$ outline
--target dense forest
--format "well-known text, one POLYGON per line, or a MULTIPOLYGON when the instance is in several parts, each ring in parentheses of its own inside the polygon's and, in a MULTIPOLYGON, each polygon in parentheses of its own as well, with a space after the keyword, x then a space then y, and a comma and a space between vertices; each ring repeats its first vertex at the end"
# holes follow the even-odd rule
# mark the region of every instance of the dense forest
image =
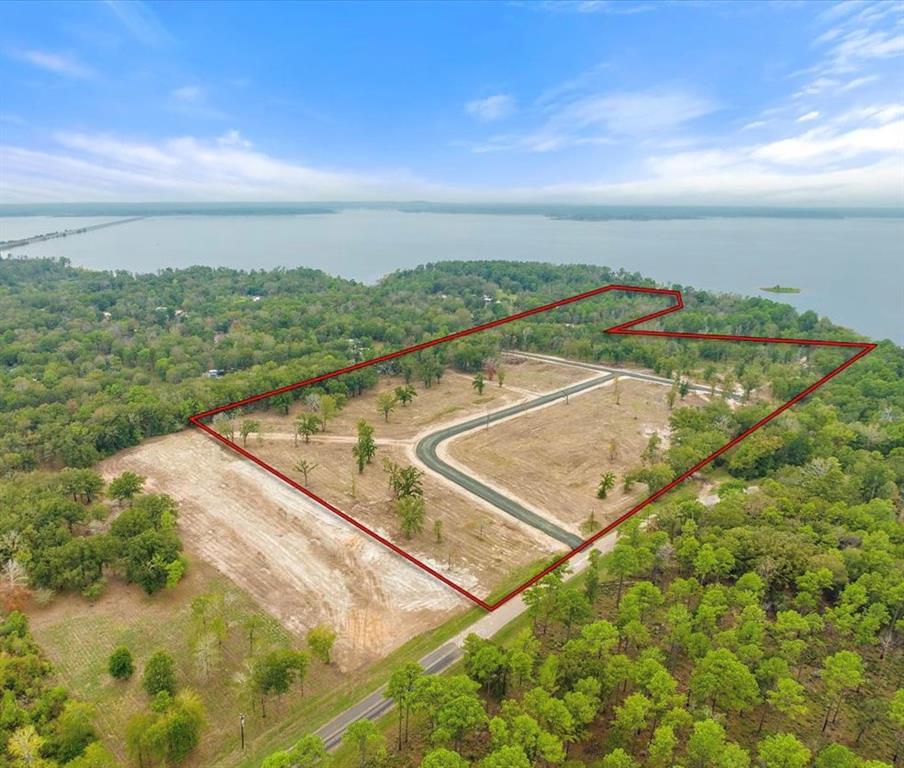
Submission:
MULTIPOLYGON (((679 489, 621 535, 616 550, 572 583, 556 572, 530 591, 529 627, 495 642, 470 640, 460 674, 431 678, 415 667, 400 668, 389 683, 401 715, 394 739, 365 723, 348 732, 352 755, 361 768, 396 766, 520 768, 566 765, 803 768, 878 766, 899 760, 904 726, 904 531, 901 496, 904 485, 904 351, 886 341, 867 357, 704 471, 719 497, 710 507, 679 489)), ((304 269, 255 272, 197 268, 146 275, 86 271, 55 260, 6 259, 0 263, 0 555, 4 572, 0 644, 0 737, 7 743, 0 765, 105 767, 116 763, 96 740, 89 709, 53 686, 52 670, 32 640, 20 608, 25 594, 80 592, 91 600, 114 575, 151 595, 179 581, 185 568, 172 498, 143 491, 142 478, 125 474, 107 485, 90 468, 100 459, 149 437, 183 429, 189 414, 608 283, 653 284, 640 276, 591 267, 495 262, 437 264, 391 275, 371 287, 304 269)), ((671 442, 625 480, 655 485, 681 471, 844 360, 843 352, 790 346, 732 345, 608 336, 600 330, 663 306, 662 298, 609 294, 419 356, 411 365, 413 376, 447 365, 478 372, 489 351, 501 345, 648 368, 679 381, 690 378, 742 393, 739 407, 717 398, 701 409, 674 407, 671 442)), ((686 309, 662 319, 658 327, 676 330, 854 340, 858 337, 818 317, 766 299, 724 296, 682 287, 686 309)), ((189 693, 168 685, 149 688, 150 711, 134 735, 136 764, 175 764, 191 750, 203 719, 189 693)), ((304 676, 305 655, 282 649, 260 669, 262 687, 304 676)), ((267 768, 322 765, 328 760, 316 738, 306 736, 293 748, 269 758, 267 768)), ((324 388, 349 397, 373 383, 374 374, 363 371, 324 388)), ((286 407, 274 397, 259 407, 286 407)))
MULTIPOLYGON (((0 259, 0 473, 46 467, 89 467, 101 458, 148 437, 181 429, 191 413, 290 383, 369 357, 609 283, 653 284, 637 275, 593 267, 494 262, 453 262, 392 274, 373 288, 306 269, 248 272, 200 267, 151 275, 81 271, 61 261, 0 259), (204 378, 211 369, 228 372, 224 377, 204 378)), ((680 343, 658 344, 644 338, 604 337, 592 332, 662 306, 662 299, 611 293, 590 303, 536 318, 533 337, 515 339, 524 346, 583 357, 637 362, 667 374, 713 355, 729 357, 743 370, 756 351, 680 343), (596 313, 596 326, 587 325, 583 341, 573 325, 589 312, 596 313)), ((664 327, 679 330, 851 339, 852 335, 809 312, 798 314, 790 307, 767 300, 720 296, 685 288, 686 310, 664 319, 664 327)), ((900 380, 900 351, 888 342, 861 365, 860 392, 842 384, 833 388, 847 412, 870 408, 900 380)), ((837 354, 815 352, 811 366, 822 371, 836 364, 837 354)), ((795 377, 774 376, 791 390, 808 371, 795 370, 795 377)), ((793 354, 769 349, 769 362, 793 354)))
MULTIPOLYGON (((470 636, 459 674, 431 677, 415 664, 394 671, 387 690, 398 706, 397 720, 387 733, 366 722, 347 731, 348 763, 365 767, 385 764, 434 768, 557 766, 731 768, 878 768, 898 763, 904 743, 904 540, 895 482, 886 482, 878 493, 826 456, 838 446, 830 423, 817 440, 816 457, 802 467, 783 466, 753 487, 732 479, 721 483, 718 501, 708 508, 687 493, 657 505, 645 522, 626 525, 612 554, 597 560, 575 584, 556 571, 527 592, 529 625, 495 642, 470 636)), ((265 768, 326 765, 327 759, 316 737, 304 737, 294 748, 270 757, 265 768)))

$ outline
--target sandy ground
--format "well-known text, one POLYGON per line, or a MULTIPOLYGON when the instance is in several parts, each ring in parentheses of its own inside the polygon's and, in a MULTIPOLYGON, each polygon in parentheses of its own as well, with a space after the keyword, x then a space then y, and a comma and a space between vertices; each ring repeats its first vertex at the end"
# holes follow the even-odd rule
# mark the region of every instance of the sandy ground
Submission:
MULTIPOLYGON (((128 469, 148 477, 147 489, 171 494, 181 504, 180 525, 186 547, 231 579, 292 632, 303 636, 310 627, 324 622, 337 630, 336 661, 351 670, 375 659, 469 606, 463 597, 281 481, 195 430, 149 441, 103 462, 100 469, 107 478, 128 469)), ((301 483, 305 479, 293 467, 300 457, 316 463, 307 487, 476 594, 486 595, 511 573, 564 547, 430 472, 423 477, 427 512, 424 530, 407 541, 400 532, 381 458, 414 465, 416 440, 438 428, 597 375, 584 369, 507 357, 505 386, 490 381, 482 395, 471 387, 472 377, 449 371, 431 389, 415 385, 419 396, 384 420, 374 407, 378 393, 402 384, 402 378, 385 377, 377 388, 350 400, 342 412, 308 443, 293 440, 292 423, 305 404, 296 402, 288 416, 271 411, 255 417, 264 423, 263 435, 249 438, 247 448, 301 483), (357 419, 366 418, 375 428, 379 451, 362 476, 355 469, 351 449, 357 419), (433 526, 436 519, 443 520, 442 542, 437 542, 433 526)), ((621 381, 621 405, 615 405, 614 388, 610 385, 479 430, 445 444, 447 455, 480 478, 578 533, 592 508, 599 522, 643 497, 641 487, 626 496, 618 485, 604 503, 594 499, 600 472, 611 468, 622 479, 625 468, 635 466, 651 433, 667 434, 667 387, 625 379, 621 381)))
POLYGON ((325 622, 337 631, 336 660, 343 669, 351 669, 379 658, 414 636, 433 627, 471 605, 463 597, 261 469, 225 449, 199 431, 188 431, 148 441, 103 462, 99 470, 108 478, 128 469, 148 477, 147 490, 169 493, 180 502, 180 527, 186 547, 220 570, 290 630, 302 636, 311 627, 325 622))
MULTIPOLYGON (((325 435, 354 435, 357 422, 361 417, 373 425, 381 439, 409 439, 454 421, 502 408, 509 404, 577 382, 592 375, 591 371, 531 360, 506 356, 503 363, 506 373, 504 386, 499 387, 497 381, 487 381, 483 393, 479 395, 472 386, 473 376, 447 369, 440 381, 427 388, 419 381, 411 381, 417 395, 409 405, 396 407, 387 420, 376 409, 376 398, 380 393, 393 390, 406 382, 401 376, 382 377, 378 385, 361 396, 350 398, 337 416, 328 422, 325 435)), ((301 399, 292 405, 288 416, 272 411, 255 414, 254 418, 261 422, 265 432, 291 433, 296 416, 307 408, 301 399)), ((250 437, 249 446, 256 438, 250 437)))
POLYGON ((593 371, 576 367, 538 361, 512 354, 503 354, 501 367, 505 370, 504 387, 521 388, 533 393, 538 394, 557 389, 576 383, 593 375, 593 371))
MULTIPOLYGON (((376 398, 381 392, 393 390, 404 383, 403 377, 382 377, 378 385, 361 396, 349 398, 345 406, 338 415, 327 423, 326 435, 355 435, 357 421, 362 418, 377 428, 380 437, 409 439, 424 429, 433 429, 454 418, 500 408, 517 401, 523 397, 522 393, 512 388, 487 384, 481 396, 471 386, 472 378, 448 370, 439 382, 428 388, 417 382, 413 382, 417 395, 411 403, 403 408, 400 404, 390 415, 388 421, 376 409, 376 398)), ((270 411, 255 416, 264 426, 265 431, 291 433, 296 416, 307 409, 303 400, 294 403, 288 416, 270 411)))
POLYGON ((302 484, 305 478, 293 468, 300 457, 317 464, 317 468, 310 473, 306 487, 311 491, 398 545, 470 591, 484 598, 514 569, 566 550, 559 543, 430 473, 422 478, 426 511, 424 530, 407 540, 401 533, 381 459, 388 458, 401 465, 417 464, 412 442, 378 440, 377 454, 372 464, 359 475, 351 450, 355 438, 330 435, 314 436, 309 443, 300 442, 295 448, 290 435, 277 440, 269 434, 262 442, 250 441, 249 448, 258 456, 302 484), (433 527, 436 520, 442 520, 441 542, 436 541, 433 527))
MULTIPOLYGON (((616 405, 615 386, 611 383, 570 398, 570 403, 559 402, 454 438, 441 448, 441 455, 480 477, 489 479, 494 486, 577 533, 593 509, 598 523, 610 519, 646 496, 646 486, 638 485, 626 495, 621 483, 627 470, 640 464, 640 456, 653 432, 660 434, 663 448, 668 444, 668 386, 628 379, 620 379, 620 405, 616 405), (600 476, 605 471, 615 472, 617 483, 606 500, 598 500, 595 495, 600 476)), ((698 395, 689 395, 679 403, 683 406, 700 405, 703 401, 698 395)))

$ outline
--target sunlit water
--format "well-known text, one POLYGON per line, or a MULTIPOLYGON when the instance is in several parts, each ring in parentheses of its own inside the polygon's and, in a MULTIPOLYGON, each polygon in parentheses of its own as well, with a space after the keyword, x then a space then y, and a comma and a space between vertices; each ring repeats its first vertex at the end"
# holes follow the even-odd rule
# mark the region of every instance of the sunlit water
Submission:
MULTIPOLYGON (((247 269, 305 266, 370 283, 391 271, 443 260, 499 259, 594 264, 636 271, 663 283, 764 296, 805 309, 812 309, 867 336, 904 342, 904 219, 845 218, 841 219, 716 218, 689 220, 571 222, 530 215, 407 213, 390 210, 349 210, 331 214, 245 216, 179 216, 150 218, 75 236, 36 243, 12 252, 16 255, 68 257, 77 266, 145 272, 199 264, 247 269), (758 288, 778 283, 803 289, 800 295, 763 294, 758 288)), ((102 222, 110 218, 43 217, 0 218, 0 241, 102 222)))

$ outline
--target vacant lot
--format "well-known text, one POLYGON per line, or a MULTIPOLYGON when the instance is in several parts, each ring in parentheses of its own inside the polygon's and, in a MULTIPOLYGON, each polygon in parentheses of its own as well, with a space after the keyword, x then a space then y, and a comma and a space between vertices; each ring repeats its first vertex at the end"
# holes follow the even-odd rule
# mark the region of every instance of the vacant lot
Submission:
MULTIPOLYGON (((654 432, 660 435, 663 447, 667 446, 669 409, 667 404, 668 386, 622 378, 618 384, 618 401, 616 405, 616 384, 610 383, 571 398, 567 404, 561 401, 453 439, 439 448, 441 457, 479 477, 489 480, 508 495, 576 532, 593 510, 598 522, 611 517, 647 496, 645 486, 636 485, 630 493, 624 493, 622 482, 626 471, 640 464, 641 454, 654 432), (615 472, 617 483, 605 501, 598 500, 595 495, 601 473, 615 472)), ((686 406, 703 402, 697 395, 690 395, 680 402, 686 406)))
MULTIPOLYGON (((362 418, 377 427, 379 437, 386 439, 409 439, 449 422, 499 409, 534 395, 544 393, 593 376, 593 372, 565 366, 506 356, 503 366, 506 372, 504 385, 500 388, 497 381, 486 381, 483 393, 479 394, 473 387, 473 377, 447 368, 440 381, 428 388, 418 381, 411 381, 417 394, 408 406, 397 406, 387 421, 376 407, 378 395, 406 384, 401 376, 383 376, 377 386, 358 397, 350 398, 337 416, 328 422, 326 435, 354 435, 357 421, 362 418)), ((303 398, 292 405, 288 417, 271 411, 254 417, 263 423, 264 432, 292 433, 294 421, 306 408, 303 398)))
POLYGON ((383 424, 377 423, 378 449, 374 462, 359 475, 351 451, 353 439, 327 435, 314 435, 309 443, 294 444, 290 436, 267 435, 262 442, 253 441, 249 446, 256 455, 304 485, 304 477, 294 467, 300 457, 318 465, 310 474, 306 488, 392 541, 475 594, 486 597, 511 571, 564 549, 557 542, 526 526, 444 480, 431 474, 422 477, 426 514, 423 531, 409 539, 402 535, 382 460, 389 459, 401 465, 416 464, 411 445, 379 442, 383 424), (434 527, 436 520, 441 522, 441 534, 437 538, 434 527))
POLYGON ((193 430, 152 440, 103 462, 100 469, 107 478, 129 469, 148 477, 147 489, 169 493, 180 502, 180 528, 187 547, 226 575, 299 638, 313 625, 328 624, 337 631, 336 660, 341 669, 353 669, 383 656, 412 637, 435 626, 468 606, 465 599, 252 463, 227 450, 199 431, 193 430))
POLYGON ((574 366, 543 362, 512 354, 503 354, 502 359, 502 367, 505 372, 505 386, 524 389, 535 394, 540 394, 567 386, 591 377, 595 375, 594 371, 574 366))

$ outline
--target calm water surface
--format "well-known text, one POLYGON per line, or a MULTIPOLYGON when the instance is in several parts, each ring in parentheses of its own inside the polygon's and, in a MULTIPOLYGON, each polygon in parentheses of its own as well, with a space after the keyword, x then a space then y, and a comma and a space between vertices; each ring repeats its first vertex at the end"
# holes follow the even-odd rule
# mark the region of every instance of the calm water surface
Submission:
MULTIPOLYGON (((328 273, 371 283, 392 270, 448 259, 498 259, 594 264, 640 272, 658 281, 773 298, 801 309, 811 309, 872 338, 904 342, 904 219, 807 219, 722 218, 662 221, 560 221, 541 216, 468 214, 406 213, 390 210, 348 210, 333 214, 246 216, 188 216, 156 217, 66 238, 38 243, 13 251, 18 255, 67 257, 76 265, 99 269, 123 269, 138 272, 199 264, 247 269, 304 266, 322 269, 328 273), (758 288, 778 283, 802 288, 800 295, 761 294, 758 288)), ((83 226, 110 219, 69 217, 0 218, 0 240, 83 226)))

